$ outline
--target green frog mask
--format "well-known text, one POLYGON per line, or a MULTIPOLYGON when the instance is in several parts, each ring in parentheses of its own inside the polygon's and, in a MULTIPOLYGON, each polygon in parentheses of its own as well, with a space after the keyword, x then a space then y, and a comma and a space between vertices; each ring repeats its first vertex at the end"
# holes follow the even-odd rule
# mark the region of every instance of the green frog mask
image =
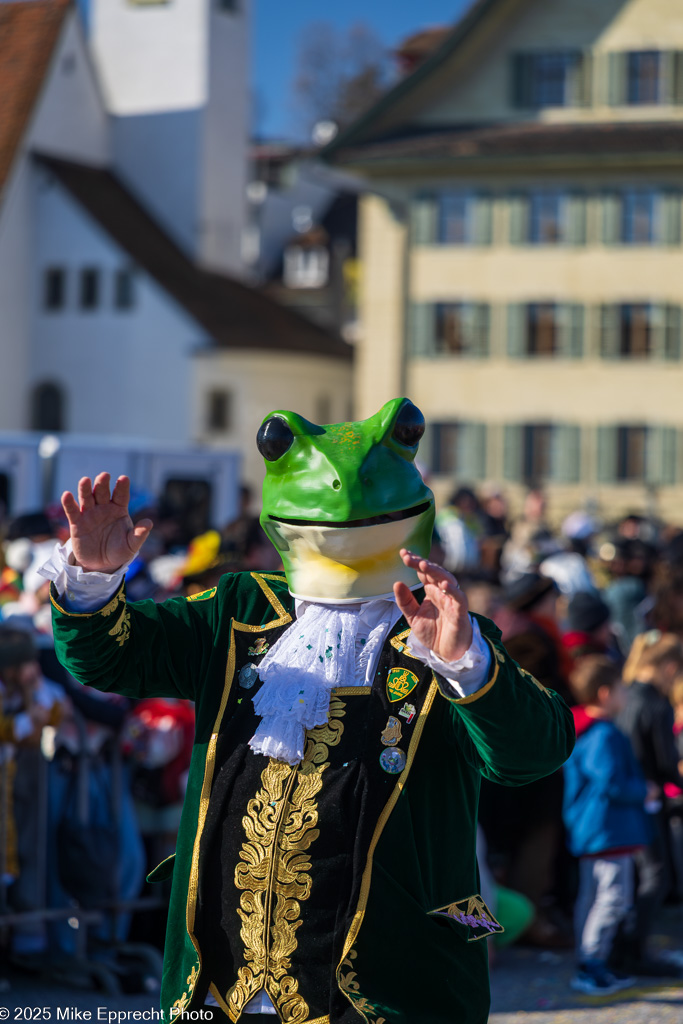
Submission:
POLYGON ((399 580, 411 586, 418 584, 416 573, 404 565, 399 553, 402 546, 427 557, 430 549, 434 517, 434 499, 413 462, 425 427, 423 414, 406 398, 397 398, 385 404, 377 414, 363 421, 319 426, 290 411, 278 410, 265 417, 257 436, 257 445, 266 465, 261 524, 281 556, 291 593, 296 597, 324 603, 350 603, 391 595, 393 583, 399 580))

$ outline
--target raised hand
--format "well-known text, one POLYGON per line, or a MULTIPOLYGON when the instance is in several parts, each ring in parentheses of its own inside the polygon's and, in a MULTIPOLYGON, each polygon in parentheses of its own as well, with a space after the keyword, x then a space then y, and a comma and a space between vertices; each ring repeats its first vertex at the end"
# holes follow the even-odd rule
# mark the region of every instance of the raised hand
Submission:
POLYGON ((466 597, 460 589, 454 576, 442 567, 402 548, 400 554, 405 565, 416 570, 419 579, 425 588, 425 598, 420 605, 406 584, 399 582, 394 584, 394 593, 397 603, 415 636, 445 662, 453 662, 464 655, 472 643, 472 626, 468 613, 466 597))
POLYGON ((114 572, 135 555, 145 541, 153 526, 151 520, 145 519, 134 525, 128 512, 128 504, 130 496, 130 482, 127 476, 120 476, 110 496, 110 474, 102 473, 96 477, 93 485, 87 476, 78 481, 78 502, 70 491, 62 494, 62 505, 70 526, 73 554, 76 563, 88 571, 114 572))

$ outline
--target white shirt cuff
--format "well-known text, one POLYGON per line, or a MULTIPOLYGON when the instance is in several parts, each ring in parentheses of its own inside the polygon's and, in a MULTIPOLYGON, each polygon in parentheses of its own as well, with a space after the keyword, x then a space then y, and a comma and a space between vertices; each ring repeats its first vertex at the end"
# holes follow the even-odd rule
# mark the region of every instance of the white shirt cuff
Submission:
POLYGON ((470 615, 473 631, 472 642, 469 648, 461 658, 449 663, 444 661, 422 643, 411 633, 407 640, 410 653, 436 672, 446 680, 457 698, 469 697, 487 683, 491 664, 491 652, 489 646, 483 638, 478 623, 470 615))
POLYGON ((70 564, 69 559, 72 549, 70 538, 64 545, 56 544, 52 555, 37 571, 45 579, 52 581, 66 610, 78 612, 92 612, 104 607, 118 590, 126 570, 133 560, 135 555, 113 573, 87 572, 81 566, 70 564))

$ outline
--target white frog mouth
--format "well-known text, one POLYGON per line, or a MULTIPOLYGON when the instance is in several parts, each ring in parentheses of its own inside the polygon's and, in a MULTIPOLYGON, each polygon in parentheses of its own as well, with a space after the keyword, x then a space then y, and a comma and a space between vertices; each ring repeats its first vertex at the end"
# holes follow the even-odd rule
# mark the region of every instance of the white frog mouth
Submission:
MULTIPOLYGON (((301 599, 338 604, 358 602, 373 597, 391 597, 394 582, 401 581, 413 587, 418 583, 416 572, 405 566, 399 553, 402 546, 410 549, 424 522, 423 513, 400 519, 351 528, 346 524, 334 524, 306 521, 294 523, 270 518, 268 532, 277 536, 276 546, 282 555, 292 595, 301 599)), ((430 508, 429 503, 419 507, 430 508)))
POLYGON ((287 518, 270 515, 269 519, 275 522, 296 526, 311 526, 338 529, 358 528, 377 525, 383 525, 404 520, 418 516, 429 509, 431 502, 427 501, 414 506, 393 512, 383 513, 376 516, 354 520, 338 521, 329 521, 298 519, 287 518))

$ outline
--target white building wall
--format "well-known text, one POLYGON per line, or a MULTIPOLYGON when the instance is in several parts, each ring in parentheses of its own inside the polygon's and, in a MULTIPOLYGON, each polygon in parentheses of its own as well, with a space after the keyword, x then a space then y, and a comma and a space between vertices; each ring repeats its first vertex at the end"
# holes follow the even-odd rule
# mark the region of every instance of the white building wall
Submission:
POLYGON ((0 385, 0 430, 22 429, 28 426, 27 403, 30 350, 29 346, 31 277, 31 236, 32 230, 31 193, 28 164, 20 160, 3 191, 0 209, 0 385))
POLYGON ((37 171, 35 186, 36 227, 31 366, 30 385, 48 382, 59 384, 66 398, 66 429, 81 433, 144 437, 186 442, 190 435, 189 408, 190 352, 202 340, 200 328, 141 270, 135 278, 136 301, 133 310, 114 309, 114 272, 131 264, 126 253, 119 249, 45 171, 37 171), (43 308, 44 273, 48 267, 65 267, 67 276, 65 308, 50 312, 43 308), (96 267, 100 274, 100 301, 97 309, 88 312, 79 308, 80 271, 85 267, 96 267))
POLYGON ((207 19, 210 0, 175 0, 171 3, 153 2, 144 3, 133 0, 86 0, 86 19, 91 47, 102 79, 105 101, 110 112, 116 115, 132 115, 194 109, 205 104, 207 92, 207 19))
POLYGON ((201 183, 199 206, 199 232, 197 258, 207 267, 234 274, 242 273, 241 247, 246 221, 246 194, 250 100, 249 79, 249 18, 250 0, 241 0, 234 11, 224 11, 212 0, 209 23, 209 90, 202 124, 201 183))
POLYGON ((175 0, 171 3, 112 0, 80 0, 94 58, 101 75, 106 106, 113 117, 113 159, 118 172, 185 251, 208 268, 236 274, 242 272, 241 246, 246 216, 246 184, 249 105, 248 62, 249 2, 242 0, 234 12, 221 10, 216 0, 175 0))
POLYGON ((103 105, 96 76, 88 54, 79 20, 74 11, 68 18, 57 46, 27 133, 23 141, 23 152, 37 151, 58 157, 103 166, 110 160, 109 119, 103 105))

